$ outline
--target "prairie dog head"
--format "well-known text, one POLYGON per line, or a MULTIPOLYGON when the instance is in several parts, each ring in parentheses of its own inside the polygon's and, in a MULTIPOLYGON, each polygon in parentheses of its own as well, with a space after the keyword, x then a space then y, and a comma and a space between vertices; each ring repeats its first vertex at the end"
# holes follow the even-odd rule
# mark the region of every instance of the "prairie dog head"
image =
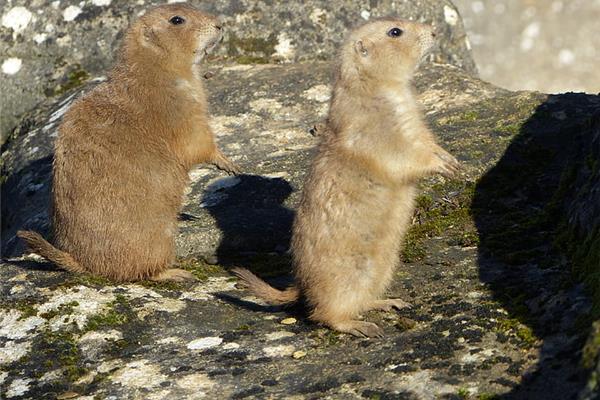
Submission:
POLYGON ((149 10, 135 22, 126 40, 127 47, 136 49, 135 54, 143 53, 159 62, 176 67, 188 68, 194 64, 198 64, 218 43, 222 38, 222 25, 217 18, 209 14, 204 13, 193 7, 184 3, 176 3, 156 7, 149 10))
POLYGON ((423 58, 434 45, 435 34, 432 26, 410 21, 389 17, 374 20, 363 25, 350 33, 342 46, 341 61, 341 70, 342 76, 355 79, 385 82, 405 82, 411 79, 415 69, 423 58))

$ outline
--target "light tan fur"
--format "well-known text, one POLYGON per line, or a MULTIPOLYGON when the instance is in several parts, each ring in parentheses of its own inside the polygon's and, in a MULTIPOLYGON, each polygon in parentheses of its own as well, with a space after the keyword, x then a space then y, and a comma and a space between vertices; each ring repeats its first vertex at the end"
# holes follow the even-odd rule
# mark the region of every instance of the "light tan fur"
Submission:
POLYGON ((208 106, 198 63, 222 38, 222 27, 217 19, 188 5, 179 3, 153 8, 135 22, 126 34, 119 59, 108 80, 74 103, 64 117, 56 144, 53 168, 53 219, 54 247, 34 232, 20 232, 19 236, 27 242, 31 249, 63 268, 73 272, 87 272, 119 281, 133 281, 142 279, 181 280, 194 278, 189 272, 170 268, 174 261, 174 238, 177 228, 177 218, 185 188, 188 183, 188 171, 195 164, 208 162, 230 172, 237 172, 237 167, 218 150, 209 123, 208 106), (173 24, 173 16, 183 17, 184 23, 173 24))
MULTIPOLYGON (((458 168, 457 160, 439 146, 423 120, 411 87, 411 80, 414 70, 433 43, 434 34, 430 26, 392 18, 372 21, 351 33, 343 44, 326 127, 319 130, 322 141, 306 181, 293 229, 292 248, 296 289, 310 309, 310 318, 339 331, 359 336, 382 336, 383 330, 375 324, 357 319, 360 314, 373 309, 385 310, 409 306, 402 299, 381 300, 393 277, 394 268, 398 262, 401 243, 413 215, 417 181, 428 174, 439 173, 452 176, 458 168), (387 32, 396 27, 404 32, 398 37, 390 37, 387 32)), ((281 295, 269 293, 260 282, 237 270, 236 274, 245 280, 251 290, 268 301, 281 295)))

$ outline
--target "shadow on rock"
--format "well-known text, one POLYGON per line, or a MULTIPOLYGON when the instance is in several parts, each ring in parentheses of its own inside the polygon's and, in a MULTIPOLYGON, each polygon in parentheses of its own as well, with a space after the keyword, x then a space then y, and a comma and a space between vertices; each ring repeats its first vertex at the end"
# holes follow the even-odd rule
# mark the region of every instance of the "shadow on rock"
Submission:
POLYGON ((590 237, 600 230, 600 202, 597 198, 600 191, 600 97, 581 94, 565 94, 550 97, 521 128, 501 159, 478 183, 472 205, 472 212, 480 237, 479 257, 480 279, 489 285, 501 307, 509 311, 506 319, 498 322, 499 339, 513 341, 529 350, 542 340, 540 362, 529 370, 517 366, 517 374, 522 376, 522 382, 502 399, 567 399, 576 397, 586 384, 586 374, 581 371, 581 352, 589 324, 582 323, 590 309, 581 284, 574 283, 572 271, 576 272, 579 279, 585 281, 588 266, 581 264, 588 257, 574 258, 573 253, 597 252, 590 237))
POLYGON ((54 264, 46 261, 42 262, 38 261, 24 260, 10 260, 9 263, 20 268, 26 271, 33 271, 56 272, 66 272, 54 264))
MULTIPOLYGON (((16 232, 21 229, 37 231, 46 236, 49 231, 48 207, 50 200, 52 165, 53 156, 48 156, 29 163, 25 168, 10 174, 7 180, 1 186, 1 230, 2 234, 1 253, 3 257, 10 257, 20 255, 24 249, 22 242, 15 236, 16 232)), ((5 176, 4 169, 1 176, 5 176)))
POLYGON ((290 259, 287 253, 290 243, 294 212, 283 204, 293 191, 292 186, 283 178, 268 178, 252 175, 241 175, 220 180, 209 187, 202 201, 205 207, 214 218, 223 235, 216 253, 218 263, 227 267, 236 266, 243 266, 263 275, 279 275, 290 271, 290 259))

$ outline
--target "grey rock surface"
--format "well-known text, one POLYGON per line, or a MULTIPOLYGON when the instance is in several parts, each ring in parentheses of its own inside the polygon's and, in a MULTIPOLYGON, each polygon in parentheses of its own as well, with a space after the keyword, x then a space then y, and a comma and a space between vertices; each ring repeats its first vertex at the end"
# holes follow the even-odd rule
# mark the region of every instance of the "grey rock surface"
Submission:
MULTIPOLYGON (((13 0, 0 4, 0 62, 2 66, 0 88, 2 95, 0 109, 0 137, 6 137, 25 112, 29 111, 46 98, 60 94, 93 76, 104 73, 114 60, 122 32, 134 18, 150 6, 163 3, 159 1, 91 0, 82 1, 13 0)), ((218 52, 219 56, 241 62, 281 62, 332 59, 338 44, 348 28, 369 18, 394 14, 435 24, 441 35, 440 48, 432 55, 438 61, 457 65, 472 73, 476 70, 465 40, 466 35, 457 13, 449 0, 391 1, 312 0, 308 1, 267 2, 256 0, 220 0, 211 2, 193 0, 189 3, 221 17, 226 27, 225 39, 218 52)))
MULTIPOLYGON (((331 66, 324 62, 252 66, 226 65, 207 83, 219 145, 245 172, 241 177, 226 177, 212 168, 200 166, 191 173, 192 182, 184 204, 177 244, 180 266, 194 272, 202 281, 196 284, 160 285, 149 283, 115 285, 93 277, 68 275, 33 257, 13 258, 0 265, 0 391, 10 398, 53 398, 57 395, 128 398, 381 398, 436 399, 485 398, 494 395, 509 399, 563 399, 575 397, 588 386, 588 372, 580 369, 581 350, 587 335, 580 329, 592 306, 581 284, 572 283, 568 256, 552 245, 563 222, 572 224, 572 205, 598 194, 596 152, 584 163, 574 162, 583 150, 595 149, 600 96, 578 95, 549 96, 538 93, 507 91, 486 83, 451 65, 426 65, 415 80, 428 121, 443 145, 465 165, 458 179, 430 178, 425 183, 390 294, 410 301, 415 307, 398 313, 369 313, 368 318, 385 328, 385 339, 363 340, 333 333, 306 321, 302 310, 268 307, 239 288, 227 272, 231 266, 246 266, 280 287, 289 283, 289 260, 286 253, 294 207, 317 140, 307 130, 326 114, 331 66), (562 173, 568 165, 581 179, 580 196, 566 196, 560 183, 562 173)), ((21 247, 12 236, 21 227, 46 230, 52 144, 60 118, 71 101, 90 85, 48 102, 26 116, 2 154, 2 243, 4 256, 20 255, 21 247)), ((584 225, 597 232, 598 204, 587 204, 584 225)))
POLYGON ((598 61, 600 57, 600 0, 497 0, 493 1, 471 0, 454 0, 463 18, 476 61, 482 78, 497 85, 513 90, 536 90, 549 93, 575 92, 584 91, 590 93, 600 93, 600 74, 598 70, 598 61))

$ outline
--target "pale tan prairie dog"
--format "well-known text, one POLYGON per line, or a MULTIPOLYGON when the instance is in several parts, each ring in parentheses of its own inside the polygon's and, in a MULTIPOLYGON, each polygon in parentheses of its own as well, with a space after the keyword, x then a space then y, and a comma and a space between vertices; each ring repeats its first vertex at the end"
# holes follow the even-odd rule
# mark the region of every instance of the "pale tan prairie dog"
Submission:
POLYGON ((273 304, 292 303, 302 298, 309 307, 311 319, 339 331, 359 336, 381 336, 383 332, 377 324, 358 320, 360 314, 370 310, 387 310, 409 306, 401 299, 382 299, 393 277, 394 268, 398 262, 400 246, 413 214, 417 180, 429 174, 439 173, 451 176, 459 167, 457 160, 438 145, 424 122, 411 87, 413 71, 433 44, 435 35, 429 26, 394 18, 386 18, 370 22, 351 33, 343 44, 326 127, 319 150, 306 181, 293 229, 292 248, 295 285, 283 291, 274 289, 247 270, 239 269, 234 271, 248 286, 254 294, 273 304))
POLYGON ((135 22, 126 34, 119 58, 107 81, 73 104, 61 124, 55 150, 53 169, 53 247, 35 232, 18 232, 19 237, 26 241, 30 249, 63 268, 73 272, 87 272, 121 282, 145 279, 164 280, 194 279, 188 271, 170 268, 174 261, 174 238, 177 228, 177 219, 188 178, 188 171, 195 164, 207 162, 227 171, 236 173, 238 168, 217 149, 209 123, 208 106, 199 65, 204 56, 222 39, 222 27, 217 19, 188 5, 179 3, 153 8, 135 22))

